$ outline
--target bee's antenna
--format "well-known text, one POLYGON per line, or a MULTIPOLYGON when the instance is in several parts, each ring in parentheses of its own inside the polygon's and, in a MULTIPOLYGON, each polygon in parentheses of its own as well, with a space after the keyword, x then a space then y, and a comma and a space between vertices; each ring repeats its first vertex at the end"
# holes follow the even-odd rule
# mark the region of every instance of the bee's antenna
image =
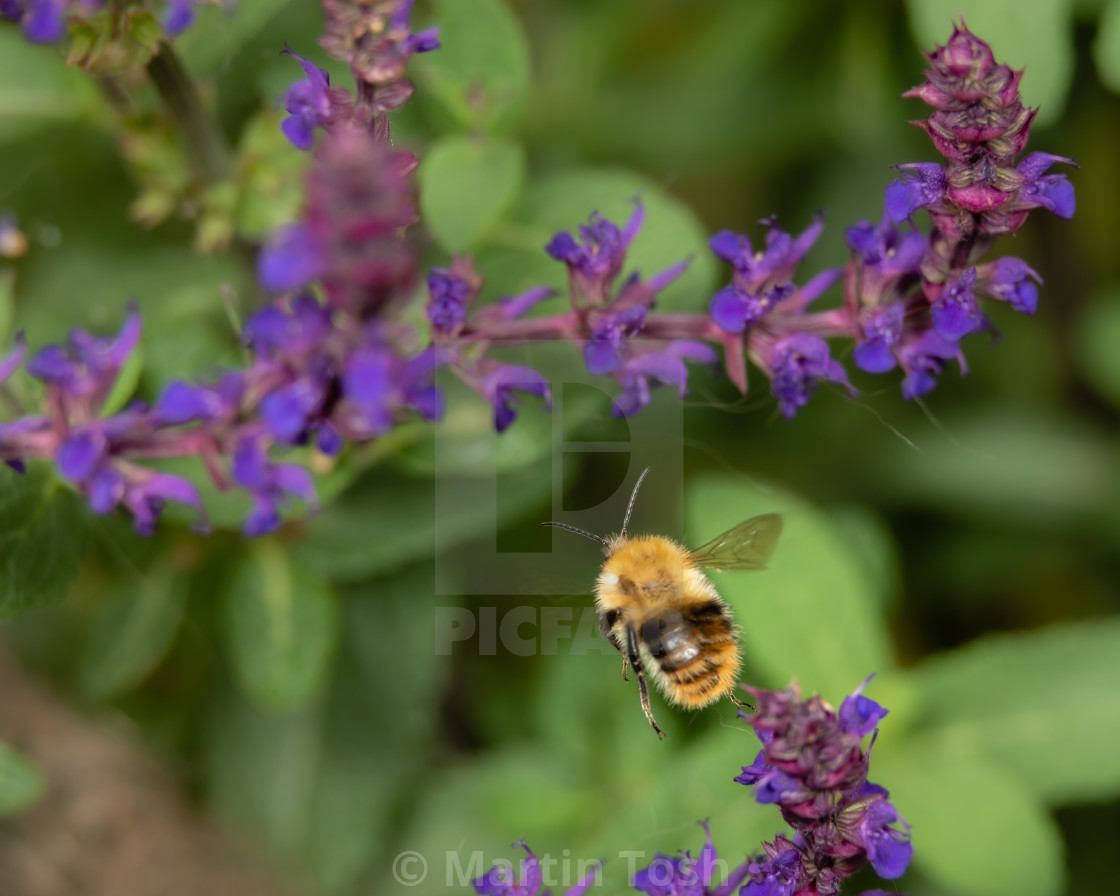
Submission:
POLYGON ((647 466, 640 475, 636 483, 629 501, 621 532, 621 536, 625 537, 632 509, 639 489, 645 477, 651 469, 647 466))
POLYGON ((559 522, 542 522, 542 526, 556 527, 568 530, 600 543, 605 547, 609 544, 606 539, 580 528, 559 522))

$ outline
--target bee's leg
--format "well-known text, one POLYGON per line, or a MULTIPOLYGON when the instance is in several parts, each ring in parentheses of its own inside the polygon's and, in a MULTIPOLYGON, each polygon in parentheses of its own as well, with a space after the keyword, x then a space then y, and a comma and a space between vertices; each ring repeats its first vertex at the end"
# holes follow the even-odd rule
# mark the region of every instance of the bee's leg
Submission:
POLYGON ((633 629, 627 629, 627 654, 631 665, 634 669, 637 677, 642 708, 647 719, 659 738, 663 738, 664 734, 655 722, 651 709, 647 685, 638 647, 636 635, 633 629))
POLYGON ((755 706, 751 703, 740 700, 732 694, 729 694, 729 699, 737 706, 742 709, 743 708, 753 711, 755 710, 755 706))
POLYGON ((613 627, 618 617, 618 610, 612 610, 605 614, 600 614, 599 619, 599 629, 602 636, 607 639, 612 646, 622 655, 623 661, 622 676, 624 681, 628 681, 627 671, 628 663, 628 658, 626 653, 623 649, 613 631, 613 627))

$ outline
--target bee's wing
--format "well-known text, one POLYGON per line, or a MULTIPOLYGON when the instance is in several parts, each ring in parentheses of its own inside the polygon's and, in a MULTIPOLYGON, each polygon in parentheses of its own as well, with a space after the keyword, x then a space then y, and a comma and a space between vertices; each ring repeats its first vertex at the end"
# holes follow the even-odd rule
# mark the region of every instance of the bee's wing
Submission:
POLYGON ((752 518, 736 526, 704 545, 690 552, 692 559, 700 566, 711 569, 725 569, 756 570, 764 568, 773 551, 782 528, 782 517, 778 514, 767 514, 752 518))

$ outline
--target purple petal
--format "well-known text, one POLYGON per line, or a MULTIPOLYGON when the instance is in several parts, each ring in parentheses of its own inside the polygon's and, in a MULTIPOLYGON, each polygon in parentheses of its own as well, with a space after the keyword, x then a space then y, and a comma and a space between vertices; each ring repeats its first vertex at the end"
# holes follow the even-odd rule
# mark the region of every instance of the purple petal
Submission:
POLYGON ((108 452, 108 445, 101 433, 86 430, 72 435, 60 445, 56 457, 56 463, 63 476, 75 483, 80 483, 89 478, 106 457, 108 452))
POLYGON ((562 262, 570 262, 578 253, 579 247, 573 236, 567 231, 561 231, 555 235, 551 241, 545 247, 545 251, 555 259, 562 262))
POLYGON ((278 529, 281 523, 281 518, 275 500, 270 497, 254 494, 254 507, 243 523, 242 529, 245 535, 252 537, 256 537, 270 533, 278 529))
POLYGON ((584 343, 583 350, 583 355, 588 372, 593 375, 602 375, 610 373, 618 369, 622 363, 620 354, 616 345, 612 341, 592 339, 584 343))
POLYGON ((26 354, 26 345, 22 331, 15 336, 15 346, 11 352, 0 360, 0 384, 6 381, 22 362, 26 354))
POLYGON ((692 260, 691 257, 683 260, 656 275, 649 280, 647 284, 650 288, 656 291, 663 288, 681 275, 690 265, 692 260))
POLYGON ((621 238, 621 243, 623 248, 627 248, 639 232, 643 224, 645 211, 642 203, 638 200, 635 204, 635 208, 622 233, 621 238))
POLYGON ((1023 189, 1019 196, 1032 198, 1037 205, 1047 209, 1062 218, 1069 219, 1073 217, 1076 209, 1076 200, 1074 188, 1066 176, 1063 174, 1044 177, 1023 189))
POLYGON ((415 53, 429 52, 441 48, 441 44, 438 38, 438 27, 434 27, 415 34, 407 40, 406 47, 407 51, 415 53))
POLYGON ((177 36, 190 27, 194 20, 194 13, 191 0, 170 0, 168 10, 163 20, 164 29, 171 38, 177 36))
POLYGON ((126 484, 122 476, 110 467, 99 471, 93 478, 89 486, 89 500, 91 508, 96 515, 106 515, 112 512, 118 505, 125 494, 126 484))
POLYGON ((891 345, 884 337, 876 337, 856 346, 853 352, 853 362, 861 369, 870 373, 882 373, 893 369, 896 364, 896 360, 891 349, 891 345))
POLYGON ((501 299, 502 317, 507 320, 514 319, 519 317, 541 301, 554 295, 556 291, 549 287, 537 287, 519 295, 501 299))
POLYGON ((773 768, 769 763, 766 758, 765 750, 760 750, 751 765, 746 767, 742 767, 742 773, 733 779, 735 782, 749 786, 752 786, 757 783, 765 776, 772 772, 773 768))
POLYGON ((316 445, 319 451, 329 456, 335 456, 340 452, 344 444, 342 437, 337 430, 329 423, 324 421, 319 424, 316 434, 316 445))
POLYGON ((752 248, 748 236, 737 234, 729 230, 723 230, 709 239, 709 247, 714 254, 721 259, 736 266, 741 266, 745 260, 751 258, 752 248))
POLYGON ((313 479, 310 473, 303 467, 293 464, 278 464, 273 467, 274 480, 277 486, 285 492, 296 496, 308 503, 315 503, 316 497, 313 479))
POLYGON ((161 422, 173 425, 177 425, 198 420, 213 420, 218 418, 224 409, 221 400, 211 389, 192 385, 183 381, 173 381, 167 385, 157 402, 152 415, 161 422))
POLYGON ((730 285, 717 292, 711 302, 709 311, 710 315, 717 325, 727 332, 732 333, 742 332, 746 325, 748 297, 736 286, 730 285))
POLYGON ((646 376, 650 376, 663 383, 676 386, 682 396, 685 392, 688 372, 686 367, 681 359, 668 351, 641 355, 634 359, 626 365, 626 373, 646 376))
POLYGON ((260 407, 261 416, 268 430, 279 440, 294 444, 307 428, 309 411, 306 390, 301 388, 302 383, 298 382, 267 395, 262 401, 260 407))
POLYGON ((1027 155, 1022 159, 1017 167, 1017 171, 1030 181, 1036 180, 1048 170, 1054 163, 1077 165, 1072 159, 1042 152, 1034 152, 1027 155))
POLYGON ((890 184, 885 193, 885 211, 893 222, 902 223, 919 208, 937 204, 944 194, 947 182, 944 170, 935 163, 920 163, 898 166, 904 170, 903 179, 890 184))
MULTIPOLYGON (((283 134, 295 148, 304 151, 308 151, 314 146, 316 122, 302 115, 291 115, 282 121, 280 127, 283 134)), ((259 276, 263 286, 265 282, 263 271, 259 276)), ((274 287, 265 286, 273 290, 274 287)))
POLYGON ((907 826, 890 803, 883 800, 878 800, 870 804, 860 827, 869 861, 881 878, 892 880, 901 877, 913 856, 913 850, 907 826))
POLYGON ((76 364, 59 345, 47 345, 29 359, 26 369, 29 374, 45 382, 64 387, 74 384, 78 377, 78 368, 76 364))
POLYGON ((802 792, 802 785, 800 781, 781 771, 772 770, 768 775, 761 779, 755 792, 755 800, 761 804, 768 804, 786 801, 791 797, 802 792))
POLYGON ((324 270, 325 264, 322 252, 307 226, 301 223, 295 223, 282 228, 276 232, 262 249, 258 261, 258 280, 264 289, 275 292, 282 292, 297 289, 320 277, 324 270))
POLYGON ((66 35, 65 15, 66 7, 65 0, 31 0, 22 22, 22 29, 28 40, 35 43, 55 43, 61 41, 66 35))
POLYGON ((250 437, 243 439, 235 446, 231 469, 234 480, 240 485, 252 491, 259 492, 267 488, 271 482, 267 455, 259 440, 250 437))

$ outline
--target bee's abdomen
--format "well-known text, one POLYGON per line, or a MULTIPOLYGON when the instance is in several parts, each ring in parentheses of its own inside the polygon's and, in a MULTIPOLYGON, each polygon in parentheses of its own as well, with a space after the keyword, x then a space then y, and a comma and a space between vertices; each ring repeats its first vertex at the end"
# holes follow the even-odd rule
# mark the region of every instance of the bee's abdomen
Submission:
POLYGON ((641 635, 652 659, 658 665, 668 698, 673 702, 689 708, 698 708, 708 705, 730 692, 736 682, 740 665, 739 650, 732 622, 721 602, 712 601, 679 610, 664 611, 643 620, 641 635))

